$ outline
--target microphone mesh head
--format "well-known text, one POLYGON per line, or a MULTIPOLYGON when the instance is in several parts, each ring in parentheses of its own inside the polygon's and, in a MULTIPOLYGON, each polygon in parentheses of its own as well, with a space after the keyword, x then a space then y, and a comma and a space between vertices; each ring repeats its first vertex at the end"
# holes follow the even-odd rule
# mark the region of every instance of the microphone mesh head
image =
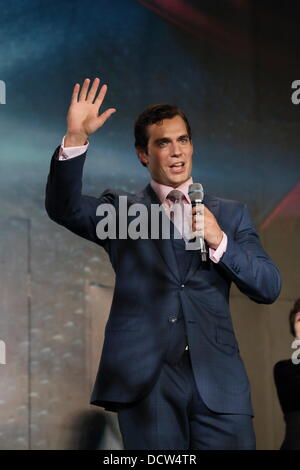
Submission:
POLYGON ((204 196, 204 192, 203 189, 202 184, 198 183, 194 183, 190 185, 189 184, 189 188, 188 192, 191 202, 193 202, 197 200, 201 200, 202 201, 204 196))

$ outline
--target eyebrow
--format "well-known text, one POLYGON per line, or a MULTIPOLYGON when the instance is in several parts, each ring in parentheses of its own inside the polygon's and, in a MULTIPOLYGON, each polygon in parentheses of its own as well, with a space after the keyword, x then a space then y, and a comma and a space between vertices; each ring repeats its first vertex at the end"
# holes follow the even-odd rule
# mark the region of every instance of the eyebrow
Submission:
MULTIPOLYGON (((171 139, 167 137, 163 137, 165 138, 159 138, 154 141, 154 143, 158 144, 160 143, 171 142, 171 139)), ((180 135, 177 139, 178 140, 185 138, 186 138, 190 139, 189 138, 188 134, 182 134, 184 135, 180 135)))

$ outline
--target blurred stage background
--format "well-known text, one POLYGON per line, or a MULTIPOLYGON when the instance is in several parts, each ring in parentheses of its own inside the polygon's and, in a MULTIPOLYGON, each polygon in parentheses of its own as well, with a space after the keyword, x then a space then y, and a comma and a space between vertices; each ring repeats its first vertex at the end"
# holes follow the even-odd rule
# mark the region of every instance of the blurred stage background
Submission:
POLYGON ((135 118, 149 103, 168 102, 178 104, 188 115, 193 129, 194 151, 193 177, 212 195, 247 202, 265 248, 282 272, 283 286, 280 297, 273 306, 255 304, 232 287, 231 307, 238 340, 251 383, 258 449, 277 449, 282 442, 284 426, 273 381, 273 365, 277 360, 291 357, 291 339, 286 318, 295 298, 299 297, 300 174, 299 107, 291 103, 291 82, 299 78, 299 8, 297 2, 236 0, 128 0, 68 1, 24 0, 11 3, 0 0, 0 79, 6 83, 6 104, 0 105, 1 158, 0 163, 0 292, 1 296, 0 339, 6 342, 6 364, 0 364, 0 449, 71 449, 82 448, 121 449, 122 445, 115 415, 88 404, 102 347, 103 332, 111 301, 114 278, 106 253, 95 245, 72 234, 49 219, 44 208, 45 187, 51 156, 66 130, 65 119, 73 85, 87 77, 99 77, 110 87, 103 108, 114 106, 118 111, 91 140, 84 175, 84 193, 97 196, 108 187, 118 187, 130 191, 140 190, 148 181, 148 172, 139 162, 134 152, 133 125, 135 118))

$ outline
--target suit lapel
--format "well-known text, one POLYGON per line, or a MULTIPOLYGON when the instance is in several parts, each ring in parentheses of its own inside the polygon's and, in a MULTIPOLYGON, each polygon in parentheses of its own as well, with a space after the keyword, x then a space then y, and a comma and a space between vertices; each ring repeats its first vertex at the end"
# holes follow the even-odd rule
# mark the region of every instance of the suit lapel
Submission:
MULTIPOLYGON (((175 253, 174 251, 173 244, 171 239, 165 239, 161 238, 156 239, 152 239, 152 241, 158 250, 162 258, 169 269, 172 275, 176 280, 178 282, 180 282, 180 275, 175 253)), ((151 235, 151 204, 156 204, 161 205, 160 201, 157 196, 155 192, 149 183, 144 190, 138 195, 139 202, 143 202, 148 208, 148 217, 149 239, 151 235)), ((162 217, 166 217, 169 224, 169 219, 163 212, 162 217)), ((172 221, 170 225, 173 225, 172 221)), ((174 229, 171 227, 171 231, 174 229)))

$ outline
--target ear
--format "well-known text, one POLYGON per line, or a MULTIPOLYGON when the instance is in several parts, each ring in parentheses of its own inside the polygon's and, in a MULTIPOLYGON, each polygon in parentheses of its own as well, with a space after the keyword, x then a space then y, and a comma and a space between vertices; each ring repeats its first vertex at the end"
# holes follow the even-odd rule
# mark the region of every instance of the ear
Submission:
POLYGON ((147 166, 149 162, 148 156, 146 152, 141 148, 137 148, 136 151, 136 153, 138 157, 142 164, 146 165, 147 166))

